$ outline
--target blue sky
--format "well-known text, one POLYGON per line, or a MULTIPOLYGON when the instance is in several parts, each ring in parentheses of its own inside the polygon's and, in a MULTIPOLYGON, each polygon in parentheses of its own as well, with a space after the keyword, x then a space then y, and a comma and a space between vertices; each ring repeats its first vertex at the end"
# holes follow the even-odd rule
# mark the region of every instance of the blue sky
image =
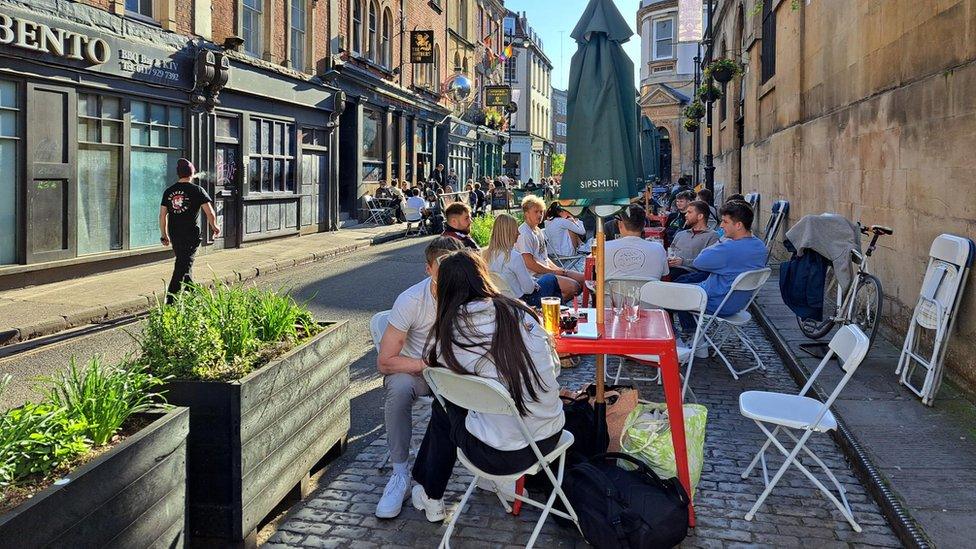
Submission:
MULTIPOLYGON (((569 35, 587 4, 588 0, 505 0, 505 7, 514 12, 526 12, 529 24, 542 39, 545 52, 553 63, 552 85, 557 88, 566 89, 572 56, 576 50, 576 44, 569 35)), ((637 11, 640 5, 640 0, 613 0, 621 13, 634 31, 637 11)), ((639 73, 636 69, 640 62, 640 40, 635 29, 635 35, 623 46, 635 64, 635 78, 639 80, 639 73)))

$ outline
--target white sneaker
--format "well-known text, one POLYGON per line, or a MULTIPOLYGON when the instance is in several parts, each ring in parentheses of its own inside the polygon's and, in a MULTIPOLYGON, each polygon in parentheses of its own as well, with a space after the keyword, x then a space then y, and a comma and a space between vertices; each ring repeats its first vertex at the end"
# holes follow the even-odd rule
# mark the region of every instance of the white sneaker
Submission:
POLYGON ((435 500, 428 497, 425 492, 424 488, 420 485, 415 485, 412 490, 412 502, 414 507, 418 510, 424 512, 428 521, 433 523, 442 522, 445 518, 445 512, 443 500, 435 500))
POLYGON ((706 342, 701 342, 695 350, 695 358, 701 359, 705 359, 709 358, 709 344, 706 342))
POLYGON ((410 482, 409 475, 394 473, 391 477, 386 486, 383 494, 376 507, 375 516, 379 518, 395 518, 400 514, 403 502, 405 500, 410 482))
POLYGON ((505 500, 511 503, 515 501, 516 484, 515 480, 499 482, 493 481, 483 477, 479 477, 477 483, 477 487, 483 490, 491 492, 499 492, 505 500))

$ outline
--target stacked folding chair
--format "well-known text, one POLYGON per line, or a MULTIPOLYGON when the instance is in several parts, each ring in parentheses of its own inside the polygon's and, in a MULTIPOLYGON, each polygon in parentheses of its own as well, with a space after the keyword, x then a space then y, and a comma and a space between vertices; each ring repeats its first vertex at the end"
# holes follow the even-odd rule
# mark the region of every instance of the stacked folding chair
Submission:
POLYGON ((931 406, 941 386, 944 370, 944 360, 948 341, 962 297, 962 291, 970 270, 974 254, 974 244, 970 239, 943 233, 933 241, 930 250, 930 258, 918 299, 904 342, 896 373, 900 378, 900 383, 922 399, 923 404, 931 406), (931 333, 932 349, 930 354, 923 351, 925 332, 931 333))
POLYGON ((772 245, 789 211, 790 205, 788 201, 782 200, 775 201, 771 209, 771 214, 766 226, 764 234, 764 242, 767 252, 767 262, 770 255, 772 245))

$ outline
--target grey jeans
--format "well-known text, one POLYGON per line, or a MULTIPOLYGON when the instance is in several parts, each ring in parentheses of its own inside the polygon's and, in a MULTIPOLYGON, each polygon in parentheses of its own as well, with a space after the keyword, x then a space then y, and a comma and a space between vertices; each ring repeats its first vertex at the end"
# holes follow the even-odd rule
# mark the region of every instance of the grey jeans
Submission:
POLYGON ((403 373, 386 375, 384 380, 385 394, 385 422, 391 464, 406 463, 408 459, 412 432, 412 405, 420 396, 428 396, 432 394, 431 390, 422 376, 403 373))

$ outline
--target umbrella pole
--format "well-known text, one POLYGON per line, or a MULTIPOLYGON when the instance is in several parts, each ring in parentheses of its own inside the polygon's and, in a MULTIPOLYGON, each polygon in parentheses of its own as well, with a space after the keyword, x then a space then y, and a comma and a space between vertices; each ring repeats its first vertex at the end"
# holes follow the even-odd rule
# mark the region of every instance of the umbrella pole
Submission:
MULTIPOLYGON (((602 217, 597 215, 595 268, 596 272, 595 299, 597 328, 600 336, 604 334, 605 300, 605 235, 602 217)), ((605 376, 606 354, 598 354, 596 358, 596 391, 594 408, 596 421, 596 440, 602 440, 607 431, 606 417, 605 390, 605 376)))

